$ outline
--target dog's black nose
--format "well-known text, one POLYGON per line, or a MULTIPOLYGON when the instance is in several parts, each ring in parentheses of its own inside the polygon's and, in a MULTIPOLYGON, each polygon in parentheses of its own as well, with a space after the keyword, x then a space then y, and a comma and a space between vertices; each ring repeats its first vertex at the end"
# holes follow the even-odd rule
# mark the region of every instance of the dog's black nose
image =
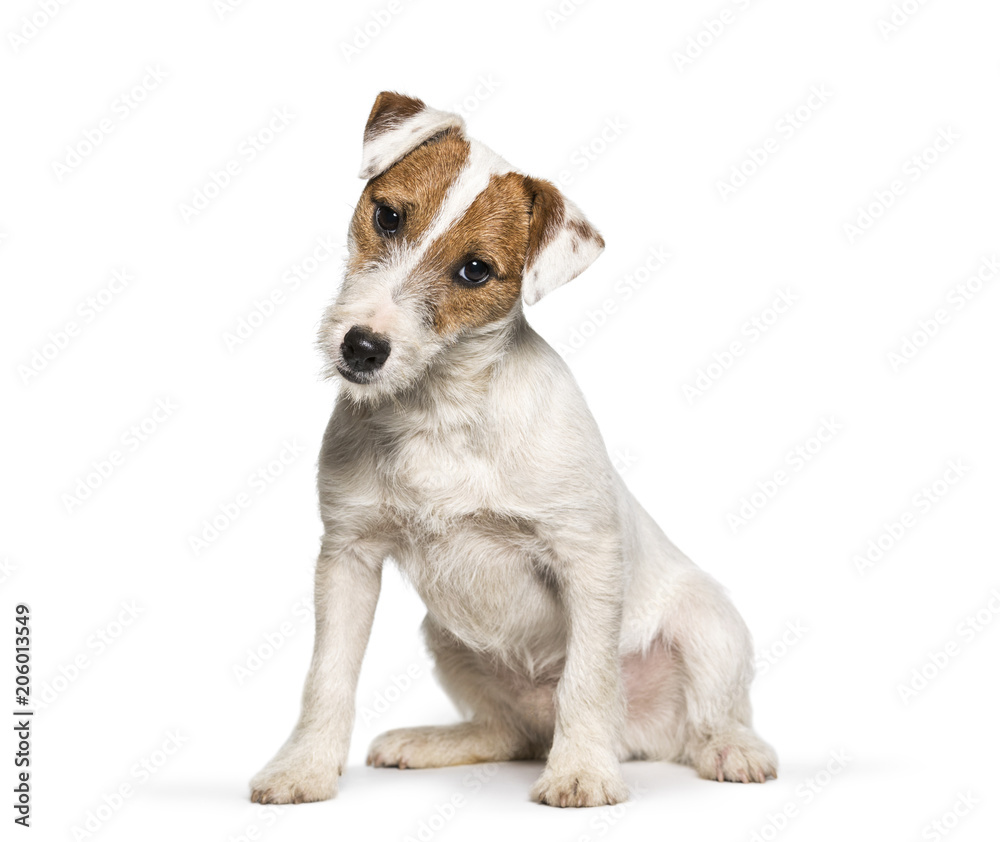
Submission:
POLYGON ((367 328, 354 325, 347 333, 341 346, 341 353, 345 364, 355 371, 361 373, 370 372, 381 368, 390 354, 390 343, 367 328))

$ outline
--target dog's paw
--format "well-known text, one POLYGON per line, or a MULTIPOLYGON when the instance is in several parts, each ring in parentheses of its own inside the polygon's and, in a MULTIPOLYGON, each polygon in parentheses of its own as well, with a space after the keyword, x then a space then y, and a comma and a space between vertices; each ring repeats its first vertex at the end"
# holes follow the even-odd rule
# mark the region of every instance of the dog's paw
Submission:
POLYGON ((337 794, 340 767, 321 765, 311 757, 279 754, 250 781, 251 801, 262 804, 293 804, 328 800, 337 794))
POLYGON ((559 773, 546 769, 530 791, 532 800, 552 806, 561 807, 593 807, 616 804, 627 800, 629 796, 628 788, 619 774, 605 775, 592 771, 579 771, 567 773, 559 773))
POLYGON ((727 740, 715 740, 701 751, 696 759, 696 769, 701 777, 712 780, 748 783, 764 783, 769 777, 777 778, 777 758, 773 749, 753 734, 737 734, 727 740))
POLYGON ((440 747, 435 745, 436 732, 446 730, 439 728, 403 728, 385 732, 375 738, 371 744, 365 763, 374 767, 425 768, 449 765, 441 762, 442 758, 436 756, 441 753, 440 747))
POLYGON ((503 746, 497 741, 491 740, 487 731, 470 723, 464 723, 459 725, 414 727, 390 730, 376 737, 370 746, 366 763, 376 767, 421 768, 433 768, 481 762, 491 760, 504 759, 503 746))

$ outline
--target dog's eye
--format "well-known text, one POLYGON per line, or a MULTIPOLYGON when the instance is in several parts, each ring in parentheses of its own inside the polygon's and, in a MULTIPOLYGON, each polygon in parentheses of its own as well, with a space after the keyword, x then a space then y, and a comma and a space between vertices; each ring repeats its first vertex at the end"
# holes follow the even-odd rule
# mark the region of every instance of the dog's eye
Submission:
POLYGON ((400 214, 387 205, 381 204, 376 207, 374 217, 375 223, 379 230, 386 234, 392 234, 396 232, 400 226, 401 218, 400 214))
POLYGON ((483 261, 477 259, 473 259, 462 266, 458 272, 458 279, 462 282, 468 285, 479 285, 485 282, 490 277, 491 271, 489 266, 483 261))

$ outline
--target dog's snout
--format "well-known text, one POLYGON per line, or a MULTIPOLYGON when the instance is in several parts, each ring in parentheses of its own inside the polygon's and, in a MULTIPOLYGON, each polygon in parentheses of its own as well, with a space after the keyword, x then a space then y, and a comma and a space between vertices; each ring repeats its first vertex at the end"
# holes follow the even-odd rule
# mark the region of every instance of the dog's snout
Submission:
POLYGON ((384 338, 374 333, 365 327, 355 325, 348 331, 341 345, 341 352, 344 363, 354 371, 360 373, 365 373, 381 369, 390 354, 390 343, 384 338))

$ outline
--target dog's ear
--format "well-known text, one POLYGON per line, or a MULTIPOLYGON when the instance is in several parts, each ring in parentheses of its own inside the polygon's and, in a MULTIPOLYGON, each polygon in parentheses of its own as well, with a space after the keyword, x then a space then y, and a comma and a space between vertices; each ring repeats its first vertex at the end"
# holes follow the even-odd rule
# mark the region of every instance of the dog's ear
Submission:
POLYGON ((450 128, 464 129, 464 121, 459 115, 429 108, 421 100, 385 90, 377 96, 365 127, 360 177, 368 179, 380 174, 434 135, 450 128))
POLYGON ((526 304, 531 305, 553 290, 574 278, 588 268, 604 249, 604 240, 575 204, 570 201, 549 181, 526 177, 525 181, 532 203, 528 249, 522 279, 522 296, 526 304))

